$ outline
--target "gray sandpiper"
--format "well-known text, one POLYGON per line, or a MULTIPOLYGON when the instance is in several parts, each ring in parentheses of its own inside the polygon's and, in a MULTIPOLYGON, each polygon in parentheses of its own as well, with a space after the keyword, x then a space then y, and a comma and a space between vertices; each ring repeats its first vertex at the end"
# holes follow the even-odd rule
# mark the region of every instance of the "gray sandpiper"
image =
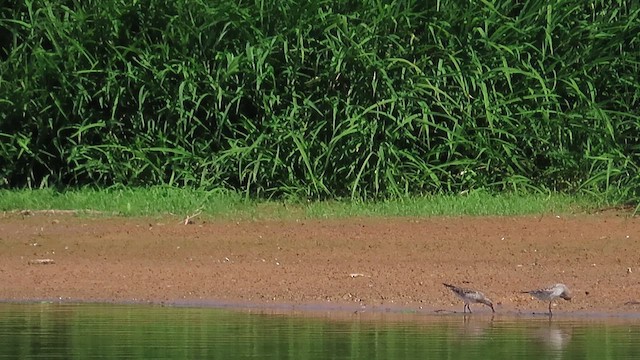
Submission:
POLYGON ((539 289, 527 291, 522 292, 530 295, 542 301, 549 301, 549 315, 552 316, 552 311, 551 306, 554 299, 561 298, 565 300, 571 301, 571 293, 567 286, 561 283, 558 283, 553 285, 546 288, 539 289))
POLYGON ((449 288, 457 296, 464 301, 463 313, 466 313, 467 308, 471 314, 470 303, 481 303, 486 305, 490 307, 495 314, 495 310, 493 306, 493 302, 488 298, 481 292, 475 290, 463 288, 452 285, 445 283, 442 284, 449 288))

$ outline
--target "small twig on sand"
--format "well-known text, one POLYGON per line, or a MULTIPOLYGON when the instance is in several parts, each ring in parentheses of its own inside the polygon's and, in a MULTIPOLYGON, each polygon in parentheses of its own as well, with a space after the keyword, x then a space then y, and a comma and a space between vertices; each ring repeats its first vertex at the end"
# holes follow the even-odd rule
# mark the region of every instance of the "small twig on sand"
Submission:
POLYGON ((186 225, 193 224, 193 223, 192 219, 198 216, 202 213, 202 207, 198 209, 197 208, 196 212, 191 215, 186 216, 185 220, 184 221, 184 225, 186 225))
POLYGON ((23 216, 42 215, 70 215, 85 214, 98 215, 105 214, 105 212, 94 210, 87 209, 69 210, 56 209, 42 210, 33 210, 26 209, 22 210, 17 210, 12 212, 17 213, 23 216))
POLYGON ((35 260, 30 260, 29 259, 28 264, 33 265, 42 265, 55 264, 55 261, 52 259, 33 259, 35 260))

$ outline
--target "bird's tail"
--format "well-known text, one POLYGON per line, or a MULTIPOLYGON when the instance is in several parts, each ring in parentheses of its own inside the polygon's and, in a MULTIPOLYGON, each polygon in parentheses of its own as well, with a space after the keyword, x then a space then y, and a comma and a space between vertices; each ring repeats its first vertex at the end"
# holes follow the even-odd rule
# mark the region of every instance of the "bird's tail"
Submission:
POLYGON ((455 286, 451 285, 452 284, 442 283, 443 285, 449 288, 455 288, 455 286))

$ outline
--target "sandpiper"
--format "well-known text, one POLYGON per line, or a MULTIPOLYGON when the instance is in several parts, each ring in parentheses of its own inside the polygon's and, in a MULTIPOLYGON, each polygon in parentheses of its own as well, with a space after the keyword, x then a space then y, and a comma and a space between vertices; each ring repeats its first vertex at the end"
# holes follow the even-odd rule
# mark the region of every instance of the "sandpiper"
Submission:
POLYGON ((463 312, 466 313, 467 308, 471 314, 471 310, 469 304, 472 303, 481 303, 486 305, 490 307, 495 314, 495 312, 492 301, 488 298, 481 292, 475 290, 463 288, 452 285, 445 283, 442 284, 447 287, 453 291, 459 298, 463 300, 464 303, 463 312))
POLYGON ((572 300, 571 299, 571 293, 567 286, 561 283, 557 283, 557 284, 541 289, 526 291, 521 292, 526 293, 542 301, 549 301, 549 315, 552 316, 551 306, 554 299, 561 298, 568 301, 572 300))

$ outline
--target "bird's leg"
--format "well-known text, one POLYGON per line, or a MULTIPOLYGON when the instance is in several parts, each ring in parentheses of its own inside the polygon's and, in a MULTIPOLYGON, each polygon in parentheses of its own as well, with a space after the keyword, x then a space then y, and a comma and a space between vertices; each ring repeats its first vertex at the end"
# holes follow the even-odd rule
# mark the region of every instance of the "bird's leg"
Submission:
POLYGON ((549 313, 550 317, 552 316, 552 312, 551 307, 552 301, 550 301, 549 304, 549 313))

